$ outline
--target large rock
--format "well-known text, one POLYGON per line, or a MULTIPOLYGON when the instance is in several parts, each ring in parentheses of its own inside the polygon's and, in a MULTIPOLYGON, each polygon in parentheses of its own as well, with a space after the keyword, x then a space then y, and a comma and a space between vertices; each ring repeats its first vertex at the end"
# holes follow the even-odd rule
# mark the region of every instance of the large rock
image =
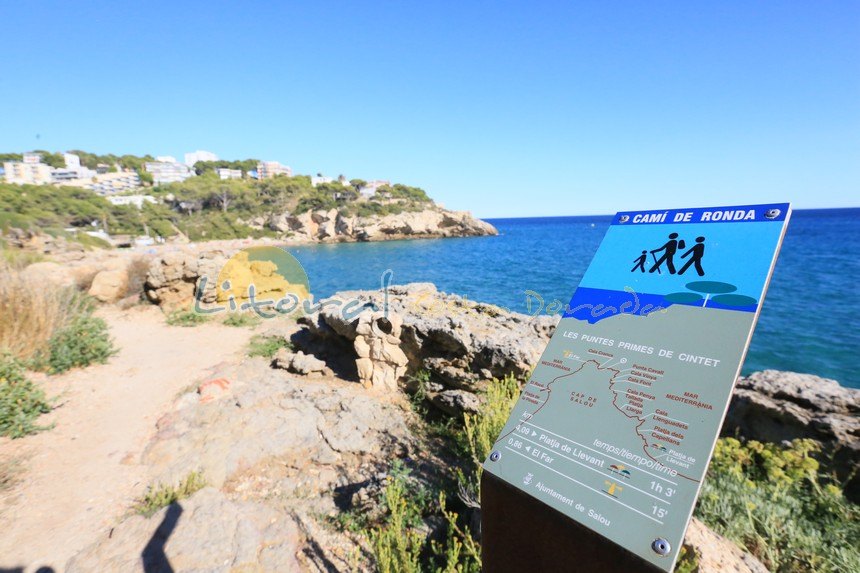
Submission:
POLYGON ((129 277, 126 269, 119 269, 115 270, 104 270, 96 274, 89 289, 88 293, 101 302, 110 303, 116 302, 125 296, 129 286, 129 277))
POLYGON ((230 480, 240 480, 242 475, 274 462, 278 471, 273 487, 284 493, 312 485, 315 491, 325 491, 338 476, 337 466, 347 462, 356 463, 366 456, 387 456, 394 448, 406 452, 412 440, 403 419, 409 414, 403 407, 389 400, 379 400, 355 384, 312 378, 295 378, 270 368, 266 360, 254 359, 216 374, 214 378, 219 381, 216 398, 206 399, 208 394, 201 391, 190 392, 179 399, 175 408, 156 422, 157 433, 145 451, 142 461, 158 469, 158 482, 175 483, 192 471, 201 471, 210 485, 220 487, 230 480), (324 473, 323 477, 307 472, 310 467, 324 473))
POLYGON ((311 355, 308 355, 301 351, 293 352, 286 348, 281 348, 274 357, 273 362, 274 366, 294 373, 307 375, 326 372, 326 367, 325 362, 311 355))
POLYGON ((302 569, 297 558, 301 545, 300 533, 295 521, 288 515, 259 503, 229 500, 222 492, 210 487, 161 510, 150 518, 134 516, 124 521, 70 560, 66 568, 67 573, 87 573, 92 571, 155 572, 184 571, 228 572, 239 571, 298 571, 302 569))
POLYGON ((228 260, 228 255, 220 250, 199 252, 174 251, 161 254, 151 262, 144 286, 144 292, 151 302, 170 309, 188 307, 193 304, 200 277, 207 277, 206 288, 199 296, 203 303, 214 303, 216 299, 216 280, 220 271, 228 260))
POLYGON ((723 435, 738 434, 749 439, 772 442, 779 442, 801 438, 809 438, 821 443, 826 453, 825 460, 832 454, 832 467, 841 479, 850 479, 845 489, 849 498, 857 500, 860 495, 860 390, 843 387, 836 381, 806 374, 768 370, 739 378, 723 428, 723 435))
POLYGON ((532 317, 508 311, 492 305, 473 302, 458 296, 439 292, 429 283, 390 286, 386 291, 346 291, 320 301, 318 312, 299 320, 308 328, 304 335, 295 336, 295 343, 315 350, 315 354, 335 360, 349 355, 355 363, 355 375, 365 386, 390 390, 410 374, 428 370, 435 384, 441 382, 450 391, 427 394, 432 404, 449 413, 474 412, 479 402, 474 394, 491 380, 512 374, 521 379, 526 378, 543 351, 558 319, 551 316, 532 317))
POLYGON ((430 394, 429 397, 430 402, 441 410, 451 415, 457 416, 468 413, 473 414, 480 411, 481 401, 475 394, 462 390, 445 390, 436 394, 430 394))
POLYGON ((692 555, 697 563, 696 573, 767 573, 768 569, 756 558, 739 547, 729 540, 716 533, 696 518, 692 518, 686 533, 683 545, 688 555, 692 555))
POLYGON ((75 275, 68 266, 49 261, 43 261, 28 265, 22 272, 22 276, 36 284, 51 283, 63 287, 76 286, 76 279, 75 275))

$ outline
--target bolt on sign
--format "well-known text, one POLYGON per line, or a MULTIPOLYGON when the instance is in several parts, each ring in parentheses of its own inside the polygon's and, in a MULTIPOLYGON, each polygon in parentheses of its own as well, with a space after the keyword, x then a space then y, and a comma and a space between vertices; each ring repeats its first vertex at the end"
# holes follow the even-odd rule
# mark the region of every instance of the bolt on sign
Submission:
POLYGON ((790 215, 790 204, 777 204, 617 213, 608 231, 484 466, 484 470, 664 571, 672 571, 747 350, 790 215))

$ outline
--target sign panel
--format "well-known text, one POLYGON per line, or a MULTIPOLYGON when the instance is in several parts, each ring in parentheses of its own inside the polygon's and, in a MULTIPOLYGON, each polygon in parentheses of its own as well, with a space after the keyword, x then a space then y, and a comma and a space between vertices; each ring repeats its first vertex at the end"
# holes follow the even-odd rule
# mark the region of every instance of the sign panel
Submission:
POLYGON ((618 213, 487 460, 484 469, 665 571, 672 571, 738 375, 739 374, 790 214, 789 203, 697 209, 618 213))

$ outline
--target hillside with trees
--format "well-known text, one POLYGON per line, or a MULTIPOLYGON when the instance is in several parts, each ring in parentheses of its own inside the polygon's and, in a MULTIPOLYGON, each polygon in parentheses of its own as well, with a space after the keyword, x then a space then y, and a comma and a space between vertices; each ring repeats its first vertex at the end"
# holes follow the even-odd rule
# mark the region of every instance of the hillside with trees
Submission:
MULTIPOLYGON (((210 164, 223 162, 204 162, 200 175, 183 181, 144 189, 158 201, 144 204, 140 209, 133 206, 116 206, 90 190, 70 187, 0 184, 0 229, 39 230, 60 235, 70 228, 101 228, 111 234, 144 235, 170 237, 180 233, 192 240, 272 236, 278 235, 264 225, 248 223, 286 213, 295 215, 314 210, 335 210, 346 215, 365 216, 395 214, 410 211, 420 211, 434 203, 422 189, 400 184, 380 187, 372 198, 362 197, 359 191, 362 181, 357 180, 346 186, 336 182, 312 186, 309 176, 279 176, 268 180, 240 179, 220 180, 210 164)), ((99 156, 81 153, 82 164, 95 165, 110 161, 127 169, 143 168, 141 162, 149 159, 130 156, 99 156)), ((239 162, 235 168, 243 168, 245 162, 239 162)))

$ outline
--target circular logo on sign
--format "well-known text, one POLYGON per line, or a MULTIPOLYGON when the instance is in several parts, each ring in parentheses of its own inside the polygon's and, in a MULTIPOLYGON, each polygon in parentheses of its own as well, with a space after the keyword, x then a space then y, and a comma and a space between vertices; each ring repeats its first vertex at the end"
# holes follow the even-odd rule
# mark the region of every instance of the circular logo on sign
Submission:
POLYGON ((310 288, 307 274, 298 260, 284 249, 277 247, 262 246, 243 249, 231 257, 220 270, 216 284, 216 298, 219 303, 232 302, 238 307, 245 302, 268 303, 275 305, 281 302, 295 303, 287 305, 296 308, 305 300, 310 300, 310 288))

